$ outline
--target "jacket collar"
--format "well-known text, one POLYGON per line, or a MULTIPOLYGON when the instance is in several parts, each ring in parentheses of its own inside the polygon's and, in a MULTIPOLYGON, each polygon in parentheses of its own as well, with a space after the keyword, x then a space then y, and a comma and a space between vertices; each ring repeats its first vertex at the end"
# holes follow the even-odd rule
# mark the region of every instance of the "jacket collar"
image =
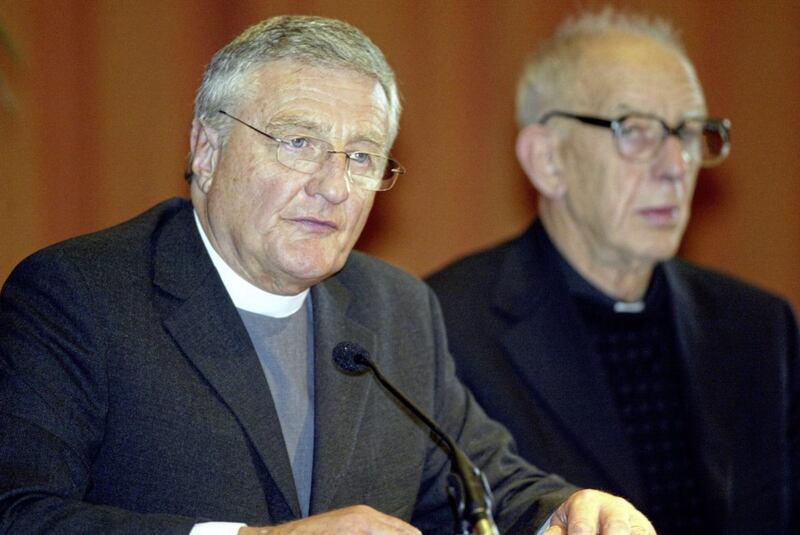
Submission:
POLYGON ((351 308, 351 289, 346 287, 337 275, 312 288, 312 299, 314 304, 316 409, 315 414, 315 449, 314 470, 310 512, 314 514, 345 505, 335 503, 334 499, 340 486, 349 484, 346 477, 357 442, 369 394, 373 381, 355 379, 337 369, 332 360, 333 348, 342 341, 353 341, 364 347, 371 355, 376 355, 378 334, 366 327, 359 321, 356 307, 351 308))
POLYGON ((698 448, 699 461, 709 488, 720 489, 710 495, 711 505, 716 510, 724 510, 732 500, 731 494, 736 485, 747 486, 744 482, 732 482, 735 448, 729 447, 738 441, 737 431, 741 425, 741 413, 733 409, 732 385, 738 384, 750 373, 739 369, 742 350, 730 341, 734 338, 725 334, 735 326, 721 324, 720 318, 730 317, 725 311, 719 309, 720 301, 716 296, 706 295, 706 286, 696 284, 696 278, 687 273, 688 266, 682 261, 675 259, 664 264, 665 273, 671 293, 673 319, 678 340, 679 352, 685 372, 691 430, 695 443, 703 446, 698 448))
POLYGON ((163 227, 155 241, 154 268, 154 284, 171 297, 162 303, 163 325, 186 356, 230 410, 252 443, 278 492, 267 492, 270 512, 275 522, 301 516, 290 463, 272 397, 257 355, 247 332, 204 247, 194 222, 191 205, 187 202, 163 227))
POLYGON ((638 477, 632 451, 622 432, 622 424, 614 408, 613 395, 606 381, 597 379, 605 374, 600 361, 591 357, 590 343, 583 331, 573 327, 580 324, 580 319, 571 299, 566 282, 559 268, 559 254, 549 239, 541 223, 537 221, 511 248, 500 271, 500 279, 492 304, 499 313, 507 317, 509 327, 502 337, 502 342, 519 374, 560 422, 565 435, 582 456, 589 458, 608 480, 615 482, 633 501, 642 496, 643 490, 638 477))
MULTIPOLYGON (((248 334, 205 249, 194 223, 191 205, 184 200, 171 219, 165 222, 154 243, 153 283, 165 293, 160 303, 164 326, 187 357, 230 409, 251 441, 279 493, 267 493, 273 521, 278 522, 301 516, 290 463, 273 400, 257 355, 248 334)), ((336 369, 331 358, 334 345, 344 340, 354 340, 373 353, 376 347, 377 334, 362 325, 351 306, 351 292, 335 276, 312 288, 315 343, 315 453, 312 481, 311 514, 329 509, 339 486, 347 483, 345 477, 356 442, 372 381, 356 381, 336 369)))

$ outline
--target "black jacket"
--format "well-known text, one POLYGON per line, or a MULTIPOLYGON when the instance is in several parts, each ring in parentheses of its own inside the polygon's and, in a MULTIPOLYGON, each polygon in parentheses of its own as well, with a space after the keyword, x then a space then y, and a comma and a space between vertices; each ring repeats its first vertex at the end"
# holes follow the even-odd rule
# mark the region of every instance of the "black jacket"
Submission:
MULTIPOLYGON (((460 377, 491 416, 505 424, 515 437, 521 454, 544 469, 556 472, 575 484, 606 490, 624 496, 635 504, 643 502, 642 481, 621 424, 599 359, 592 358, 588 337, 571 300, 555 249, 550 245, 541 223, 537 223, 516 239, 458 261, 427 279, 441 301, 451 349, 460 377)), ((692 435, 696 437, 702 473, 698 475, 714 516, 722 521, 708 532, 729 535, 752 533, 787 533, 790 501, 797 502, 798 430, 798 325, 786 301, 743 283, 676 259, 662 264, 669 289, 690 409, 692 435)))

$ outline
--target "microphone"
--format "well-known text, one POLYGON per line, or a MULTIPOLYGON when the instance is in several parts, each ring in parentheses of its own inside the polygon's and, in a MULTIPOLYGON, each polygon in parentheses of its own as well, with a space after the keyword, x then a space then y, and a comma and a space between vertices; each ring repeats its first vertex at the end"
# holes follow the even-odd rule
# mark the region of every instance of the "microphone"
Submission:
POLYGON ((339 369, 349 374, 361 374, 370 369, 381 384, 401 403, 423 422, 445 445, 451 460, 451 470, 460 480, 464 502, 463 507, 457 506, 458 515, 466 511, 468 524, 471 525, 473 535, 499 535, 499 531, 494 521, 491 508, 493 499, 484 475, 470 460, 467 456, 445 432, 413 402, 393 385, 380 371, 370 358, 368 351, 355 342, 343 341, 336 345, 332 354, 334 362, 339 369))

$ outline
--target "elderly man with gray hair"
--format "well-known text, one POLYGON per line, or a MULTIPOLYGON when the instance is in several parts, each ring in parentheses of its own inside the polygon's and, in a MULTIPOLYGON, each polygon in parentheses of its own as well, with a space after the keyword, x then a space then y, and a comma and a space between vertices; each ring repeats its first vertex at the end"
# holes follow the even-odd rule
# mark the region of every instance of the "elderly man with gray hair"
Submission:
POLYGON ((798 330, 795 316, 786 301, 735 279, 674 258, 689 220, 691 201, 700 168, 721 163, 729 152, 729 121, 709 117, 698 75, 669 24, 609 9, 568 20, 526 63, 519 84, 517 158, 538 195, 538 219, 524 234, 503 244, 464 258, 428 279, 441 301, 457 372, 489 414, 511 429, 523 457, 576 483, 624 495, 648 515, 659 533, 798 533, 787 526, 798 514, 798 330))
POLYGON ((213 57, 198 94, 190 142, 191 201, 172 199, 119 226, 52 246, 26 259, 9 278, 0 296, 0 533, 169 533, 312 534, 519 533, 654 533, 647 519, 623 499, 597 491, 579 490, 516 457, 509 433, 486 416, 455 376, 437 301, 424 283, 376 259, 351 251, 367 219, 377 191, 390 190, 404 168, 388 154, 398 130, 400 107, 393 72, 376 46, 358 30, 343 22, 315 17, 277 17, 251 27, 213 57), (386 377, 437 422, 453 443, 441 443, 369 374, 353 375, 368 354, 386 377), (446 452, 456 453, 456 443, 462 448, 456 473, 446 452))

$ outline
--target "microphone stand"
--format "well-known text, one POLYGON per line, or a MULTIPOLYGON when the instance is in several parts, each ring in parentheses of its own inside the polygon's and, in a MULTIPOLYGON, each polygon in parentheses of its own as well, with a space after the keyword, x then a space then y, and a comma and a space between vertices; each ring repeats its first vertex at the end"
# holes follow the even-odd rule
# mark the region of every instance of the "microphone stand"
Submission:
POLYGON ((455 535, 500 535, 492 516, 492 495, 484 474, 476 467, 450 437, 445 434, 428 416, 386 379, 370 358, 358 358, 359 363, 368 366, 382 385, 414 413, 447 447, 451 454, 451 470, 448 492, 456 514, 459 532, 455 535))

